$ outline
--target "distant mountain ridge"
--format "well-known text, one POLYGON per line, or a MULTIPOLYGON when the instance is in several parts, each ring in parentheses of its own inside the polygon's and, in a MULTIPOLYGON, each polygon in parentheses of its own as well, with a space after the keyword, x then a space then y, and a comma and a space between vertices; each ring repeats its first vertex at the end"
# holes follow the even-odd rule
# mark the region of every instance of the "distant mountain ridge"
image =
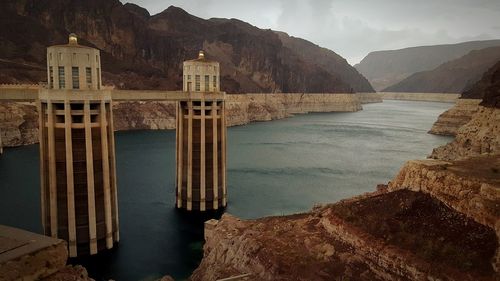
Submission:
POLYGON ((47 46, 66 42, 69 32, 77 33, 80 43, 101 49, 103 81, 123 89, 182 89, 182 61, 196 57, 199 50, 204 49, 207 57, 219 61, 221 65, 221 89, 231 93, 253 92, 373 92, 372 88, 368 81, 343 59, 332 51, 327 50, 301 39, 280 35, 270 30, 263 30, 236 19, 202 19, 191 15, 179 8, 172 6, 158 14, 151 16, 147 10, 134 4, 123 4, 116 0, 4 0, 0 4, 0 83, 31 83, 46 80, 45 63, 47 46), (298 43, 307 46, 307 52, 299 52, 295 47, 298 43), (323 60, 311 59, 322 56, 323 60))
POLYGON ((396 84, 415 73, 425 71, 431 70, 446 62, 459 58, 474 50, 478 50, 490 47, 500 46, 500 40, 488 40, 484 41, 474 41, 452 44, 413 47, 396 50, 377 51, 369 53, 360 63, 354 66, 357 70, 367 78, 375 89, 379 91, 396 84))
POLYGON ((479 50, 475 50, 459 58, 442 64, 433 70, 420 72, 414 74, 400 82, 383 90, 386 92, 412 92, 435 93, 459 93, 471 87, 475 83, 480 80, 484 73, 497 62, 500 61, 500 46, 498 47, 492 47, 479 50))

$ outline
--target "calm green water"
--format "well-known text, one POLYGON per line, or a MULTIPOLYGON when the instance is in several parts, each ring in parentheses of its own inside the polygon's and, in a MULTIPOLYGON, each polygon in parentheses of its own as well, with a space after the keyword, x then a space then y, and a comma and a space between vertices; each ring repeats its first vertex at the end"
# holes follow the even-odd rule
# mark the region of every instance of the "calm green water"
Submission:
MULTIPOLYGON (((310 114, 272 122, 258 123, 228 129, 228 212, 244 218, 253 218, 307 211, 315 204, 335 201, 375 189, 376 184, 385 183, 393 177, 406 160, 426 157, 437 146, 449 141, 450 138, 426 134, 439 114, 449 108, 452 104, 423 102, 385 101, 384 103, 365 105, 363 111, 354 113, 332 113, 310 114)), ((88 260, 73 261, 85 264, 97 280, 152 280, 166 274, 182 279, 190 275, 202 257, 203 221, 208 218, 185 214, 174 209, 175 192, 175 131, 129 131, 116 133, 117 172, 118 178, 121 242, 116 249, 88 260)), ((7 149, 0 159, 0 223, 38 232, 42 231, 40 223, 38 145, 7 149)))

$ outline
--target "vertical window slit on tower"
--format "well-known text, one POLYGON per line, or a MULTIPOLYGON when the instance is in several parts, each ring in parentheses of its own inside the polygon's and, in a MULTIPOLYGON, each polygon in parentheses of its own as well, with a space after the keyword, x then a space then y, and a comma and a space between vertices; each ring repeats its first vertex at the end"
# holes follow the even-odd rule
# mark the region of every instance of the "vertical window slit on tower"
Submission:
POLYGON ((64 67, 60 66, 58 68, 58 77, 59 85, 59 89, 64 89, 65 87, 65 78, 64 67))
POLYGON ((210 78, 209 80, 209 75, 205 75, 204 83, 205 85, 205 91, 207 92, 211 91, 209 89, 209 82, 210 78))
POLYGON ((86 81, 89 87, 91 86, 92 82, 91 69, 90 67, 86 67, 86 81))
POLYGON ((49 88, 53 89, 51 88, 55 87, 53 85, 54 78, 53 80, 53 68, 51 65, 49 68, 49 88))
POLYGON ((96 70, 97 74, 96 72, 97 76, 97 88, 100 89, 100 82, 101 84, 100 79, 100 70, 98 67, 96 70))
POLYGON ((72 88, 75 89, 79 89, 79 68, 77 67, 72 67, 72 88))
POLYGON ((195 78, 195 91, 199 91, 201 90, 200 85, 200 75, 196 75, 195 78))

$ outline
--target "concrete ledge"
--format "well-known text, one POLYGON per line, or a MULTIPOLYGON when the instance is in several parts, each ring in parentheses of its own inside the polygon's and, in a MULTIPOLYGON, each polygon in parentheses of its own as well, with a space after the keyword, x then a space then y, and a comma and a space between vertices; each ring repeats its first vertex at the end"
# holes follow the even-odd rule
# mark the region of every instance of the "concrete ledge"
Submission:
POLYGON ((48 276, 64 268, 68 257, 65 241, 33 233, 19 229, 6 226, 0 225, 0 281, 15 280, 37 280, 48 276))
POLYGON ((56 101, 64 102, 65 100, 74 101, 82 101, 86 100, 95 101, 102 101, 100 100, 111 101, 111 90, 69 90, 41 89, 38 96, 40 100, 45 101, 49 100, 56 101))

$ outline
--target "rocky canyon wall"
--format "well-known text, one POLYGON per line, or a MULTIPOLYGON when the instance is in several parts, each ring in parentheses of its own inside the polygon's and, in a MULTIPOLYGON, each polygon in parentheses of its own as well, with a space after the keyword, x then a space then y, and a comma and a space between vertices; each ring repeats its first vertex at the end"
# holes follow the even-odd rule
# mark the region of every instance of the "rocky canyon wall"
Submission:
POLYGON ((301 114, 311 112, 354 112, 362 109, 361 103, 358 97, 352 94, 244 94, 240 95, 227 95, 226 104, 228 126, 241 125, 257 121, 268 121, 288 117, 294 114, 301 114))

